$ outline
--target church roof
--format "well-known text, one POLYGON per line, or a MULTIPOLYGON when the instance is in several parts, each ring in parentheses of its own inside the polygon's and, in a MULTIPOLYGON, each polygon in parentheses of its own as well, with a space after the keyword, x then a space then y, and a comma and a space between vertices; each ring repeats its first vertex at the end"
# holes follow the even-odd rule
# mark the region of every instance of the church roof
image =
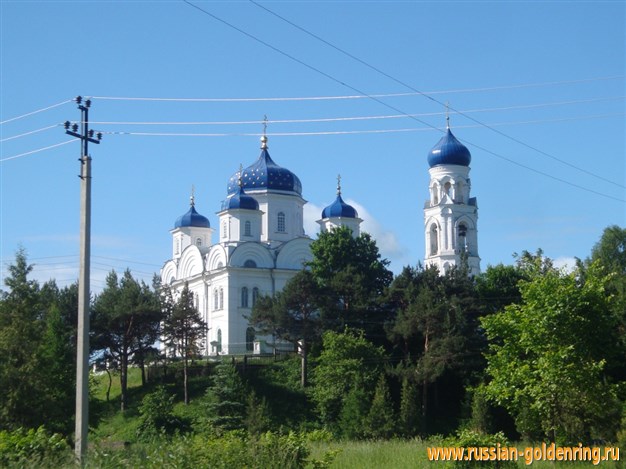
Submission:
POLYGON ((471 159, 471 155, 469 151, 452 133, 448 126, 446 133, 433 148, 432 148, 427 157, 429 166, 432 167, 439 165, 454 165, 469 166, 471 159))
POLYGON ((210 224, 208 218, 205 217, 197 212, 194 205, 193 196, 191 200, 191 205, 188 211, 184 214, 176 219, 174 227, 176 228, 189 227, 193 227, 210 228, 210 224))
POLYGON ((348 204, 344 202, 340 194, 338 194, 336 200, 322 211, 322 218, 342 217, 347 218, 358 218, 358 214, 355 208, 348 204))
POLYGON ((236 191, 231 195, 226 198, 222 203, 222 210, 242 209, 255 210, 259 210, 259 205, 257 201, 252 197, 246 194, 243 187, 237 186, 236 191))
MULTIPOLYGON (((264 136, 262 139, 261 153, 256 162, 242 171, 241 175, 242 187, 246 190, 250 191, 261 190, 274 190, 290 192, 294 192, 301 196, 302 190, 301 180, 291 171, 276 164, 270 156, 266 144, 268 138, 264 136)), ((228 195, 234 194, 238 188, 239 173, 235 173, 229 180, 227 188, 228 195)))

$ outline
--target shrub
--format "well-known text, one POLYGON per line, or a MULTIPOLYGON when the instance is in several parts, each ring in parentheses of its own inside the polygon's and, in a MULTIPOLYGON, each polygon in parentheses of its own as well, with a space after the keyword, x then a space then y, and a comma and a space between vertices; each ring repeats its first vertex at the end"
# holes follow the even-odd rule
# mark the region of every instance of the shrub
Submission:
POLYGON ((152 438, 162 433, 170 434, 177 430, 185 430, 185 424, 181 419, 175 416, 173 412, 174 402, 174 396, 168 393, 164 386, 158 386, 154 392, 145 395, 139 408, 140 418, 140 423, 137 431, 139 438, 146 439, 152 438))
POLYGON ((61 435, 48 433, 43 427, 39 427, 37 430, 33 429, 25 430, 21 428, 14 431, 0 431, 0 467, 10 467, 13 465, 16 467, 32 467, 36 466, 41 467, 58 467, 71 458, 71 449, 65 440, 61 435))
MULTIPOLYGON (((456 437, 446 438, 443 442, 443 446, 450 447, 474 448, 491 447, 496 447, 499 445, 503 448, 511 446, 502 432, 493 434, 489 434, 467 429, 464 429, 457 432, 456 437)), ((446 467, 458 469, 471 468, 497 468, 501 469, 510 468, 516 468, 518 464, 514 461, 450 461, 446 467)))

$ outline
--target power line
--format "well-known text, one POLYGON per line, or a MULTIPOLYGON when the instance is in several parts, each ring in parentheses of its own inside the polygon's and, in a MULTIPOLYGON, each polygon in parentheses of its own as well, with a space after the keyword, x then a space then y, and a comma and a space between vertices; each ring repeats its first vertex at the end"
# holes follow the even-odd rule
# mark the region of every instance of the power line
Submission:
POLYGON ((4 142, 20 138, 26 136, 41 132, 47 130, 60 126, 62 124, 56 124, 49 126, 31 131, 27 132, 17 135, 0 139, 0 142, 4 142))
POLYGON ((304 101, 347 100, 379 98, 419 96, 423 94, 435 95, 440 94, 448 94, 499 91, 510 89, 515 89, 573 84, 620 79, 624 79, 624 75, 617 76, 601 77, 584 79, 547 82, 529 83, 488 87, 454 89, 450 90, 437 90, 422 92, 371 94, 323 96, 307 97, 269 97, 235 98, 211 98, 203 97, 187 98, 165 97, 141 97, 88 96, 92 99, 126 101, 152 101, 175 102, 215 102, 220 103, 243 102, 261 102, 304 101))
MULTIPOLYGON (((496 133, 521 145, 572 168, 591 176, 619 187, 625 187, 622 185, 614 182, 604 177, 570 163, 522 141, 490 126, 468 115, 463 113, 427 94, 402 81, 339 47, 285 18, 264 6, 253 0, 248 0, 253 4, 310 36, 318 40, 367 67, 405 87, 417 93, 438 104, 454 111, 472 121, 491 130, 496 133)), ((182 0, 188 3, 187 0, 182 0)))
MULTIPOLYGON (((394 133, 411 132, 432 131, 433 129, 428 127, 388 129, 353 130, 341 131, 293 132, 275 132, 267 133, 268 136, 312 136, 335 135, 373 134, 382 133, 394 133)), ((103 131, 102 134, 113 135, 151 136, 188 137, 209 137, 260 136, 265 134, 256 132, 248 133, 244 132, 206 133, 174 132, 144 132, 122 131, 103 131)), ((623 117, 625 113, 613 113, 611 114, 593 115, 573 117, 519 121, 500 122, 489 124, 493 126, 522 125, 544 123, 607 118, 616 117, 623 117)), ((480 128, 480 124, 464 125, 454 127, 459 129, 480 128)), ((436 130, 443 131, 443 129, 436 128, 436 130)))
POLYGON ((71 140, 67 141, 55 144, 45 147, 34 150, 4 158, 0 159, 0 163, 10 160, 19 158, 50 149, 64 145, 74 142, 74 140, 71 140))
POLYGON ((69 99, 56 104, 39 109, 22 115, 5 120, 1 122, 0 121, 0 125, 3 125, 7 123, 27 117, 32 115, 52 109, 68 103, 73 102, 73 99, 69 99))
MULTIPOLYGON (((161 121, 100 121, 92 122, 92 124, 105 125, 206 125, 257 125, 265 123, 269 124, 316 123, 358 121, 396 119, 411 117, 441 116, 447 114, 444 112, 431 112, 429 113, 399 114, 391 115, 357 116, 330 117, 326 118, 296 119, 256 120, 232 121, 171 121, 167 122, 161 121)), ((604 101, 620 100, 624 100, 626 96, 619 96, 615 97, 591 98, 589 99, 519 105, 500 107, 468 109, 462 112, 489 112, 515 110, 529 109, 604 101)))

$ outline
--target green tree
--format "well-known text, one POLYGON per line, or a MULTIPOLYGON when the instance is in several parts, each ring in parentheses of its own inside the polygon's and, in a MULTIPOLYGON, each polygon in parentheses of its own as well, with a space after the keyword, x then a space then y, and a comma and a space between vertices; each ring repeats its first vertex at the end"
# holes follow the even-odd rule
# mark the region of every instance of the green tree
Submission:
POLYGON ((322 351, 317 361, 317 365, 313 371, 313 385, 311 391, 311 396, 317 407, 322 421, 330 427, 335 427, 339 419, 345 398, 353 388, 359 387, 365 390, 373 390, 378 377, 386 361, 386 356, 382 347, 377 347, 365 338, 362 332, 347 329, 341 333, 330 331, 324 333, 322 339, 322 351))
POLYGON ((271 426, 271 421, 270 410, 266 399, 263 395, 260 399, 252 389, 248 394, 246 404, 246 409, 244 423, 248 434, 258 436, 270 430, 271 426))
POLYGON ((72 338, 75 334, 75 325, 71 322, 77 305, 69 303, 76 286, 59 289, 54 281, 50 281, 41 286, 29 277, 33 267, 28 264, 25 251, 21 248, 16 255, 15 263, 9 266, 9 274, 4 281, 9 290, 0 295, 0 381, 2 388, 0 395, 0 429, 35 428, 43 425, 49 430, 69 434, 72 427, 74 396, 75 345, 72 338))
POLYGON ((215 369, 215 373, 212 378, 212 383, 205 395, 205 406, 207 413, 207 420, 212 428, 222 431, 241 429, 245 428, 245 423, 247 394, 246 387, 235 366, 222 361, 215 369))
POLYGON ((163 323, 163 337, 165 344, 173 350, 175 354, 183 358, 184 394, 184 402, 186 406, 189 402, 188 389, 188 365, 189 359, 198 354, 203 341, 206 335, 207 326, 196 307, 194 295, 189 289, 186 282, 178 299, 174 301, 171 298, 171 293, 167 293, 164 303, 165 316, 163 323))
POLYGON ((476 278, 476 287, 479 299, 485 313, 489 314, 500 311, 506 306, 510 304, 517 303, 521 300, 521 295, 518 285, 519 281, 525 278, 524 272, 518 266, 499 264, 495 266, 488 266, 484 273, 476 278))
POLYGON ((257 327, 266 332, 271 332, 283 339, 298 345, 301 355, 301 387, 307 386, 308 369, 308 357, 311 344, 320 336, 320 308, 323 303, 323 291, 308 270, 302 270, 289 280, 282 291, 277 293, 273 298, 265 297, 254 305, 250 321, 257 327))
POLYGON ((73 329, 68 327, 64 323, 59 306, 55 303, 48 311, 45 328, 38 351, 41 374, 40 378, 45 398, 50 404, 43 407, 41 416, 47 428, 51 431, 69 434, 72 429, 75 399, 75 376, 76 370, 75 366, 76 352, 72 337, 73 329))
POLYGON ((350 390, 343 400, 343 404, 340 413, 338 425, 342 437, 348 440, 360 439, 367 436, 366 421, 370 407, 371 401, 371 392, 366 391, 361 385, 355 385, 350 390))
POLYGON ((348 227, 338 227, 332 230, 320 233, 318 237, 311 245, 313 259, 309 264, 314 278, 323 289, 326 301, 323 306, 323 317, 325 328, 331 328, 340 332, 347 326, 364 330, 367 337, 378 341, 384 336, 383 325, 389 317, 389 312, 381 302, 382 295, 393 279, 393 273, 387 269, 389 261, 381 258, 377 245, 368 233, 363 233, 356 237, 348 227))
POLYGON ((43 393, 38 357, 35 352, 40 346, 45 326, 45 312, 40 300, 40 288, 38 282, 28 278, 34 266, 28 264, 25 251, 21 248, 16 255, 15 263, 8 266, 9 275, 4 279, 9 291, 3 292, 0 304, 0 381, 2 388, 0 395, 0 429, 15 429, 20 427, 35 428, 42 424, 40 414, 44 406, 43 393))
POLYGON ((485 388, 488 397, 494 402, 506 408, 515 419, 518 430, 527 435, 543 435, 557 442, 589 441, 591 435, 610 438, 614 430, 616 406, 615 388, 606 378, 605 368, 607 351, 611 348, 606 338, 614 328, 614 318, 609 312, 609 300, 605 291, 606 280, 594 267, 586 273, 583 279, 579 270, 567 275, 554 269, 549 261, 534 258, 529 265, 530 279, 520 283, 522 303, 507 306, 502 312, 483 318, 482 323, 489 339, 488 372, 491 379, 485 388))
POLYGON ((460 408, 467 382, 473 372, 481 369, 481 340, 476 328, 478 306, 475 301, 472 283, 464 272, 453 269, 444 276, 440 276, 437 268, 420 269, 406 268, 390 288, 390 300, 397 309, 396 319, 389 329, 389 337, 399 348, 402 354, 402 363, 397 370, 398 375, 413 381, 421 387, 421 415, 419 419, 423 432, 427 432, 430 410, 430 395, 435 394, 438 383, 446 377, 454 382, 454 386, 448 384, 448 388, 454 387, 456 392, 454 405, 447 404, 447 411, 460 408))
POLYGON ((414 382, 405 376, 402 381, 401 395, 400 400, 400 407, 399 422, 402 434, 407 437, 414 437, 418 432, 420 427, 419 423, 420 410, 419 395, 418 390, 414 382))
POLYGON ((157 296, 143 281, 139 282, 133 278, 130 271, 127 269, 120 280, 114 270, 106 277, 106 287, 95 299, 91 313, 92 345, 92 351, 103 351, 106 357, 119 367, 121 388, 120 399, 121 410, 125 411, 127 407, 127 385, 128 367, 137 353, 142 354, 148 342, 156 340, 156 333, 162 318, 162 314, 157 296))
POLYGON ((386 378, 384 373, 381 373, 377 384, 371 406, 366 420, 367 432, 372 438, 379 439, 387 439, 392 437, 396 431, 396 427, 397 417, 395 413, 386 378))
POLYGON ((601 238, 592 249, 590 258, 586 260, 585 265, 588 269, 593 264, 600 266, 607 275, 607 292, 611 295, 610 308, 615 317, 616 325, 614 332, 617 339, 617 349, 613 359, 608 358, 607 369, 614 379, 622 382, 626 381, 626 332, 626 229, 615 225, 605 228, 601 238))

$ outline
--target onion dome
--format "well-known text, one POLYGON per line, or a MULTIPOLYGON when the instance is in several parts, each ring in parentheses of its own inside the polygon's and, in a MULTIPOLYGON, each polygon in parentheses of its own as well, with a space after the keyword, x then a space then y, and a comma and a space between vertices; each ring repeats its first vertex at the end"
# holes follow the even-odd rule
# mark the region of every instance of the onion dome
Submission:
MULTIPOLYGON (((302 192, 302 187, 300 179, 293 173, 289 170, 278 165, 272 160, 267 149, 267 137, 264 135, 261 139, 261 154, 256 162, 243 170, 241 176, 242 188, 248 191, 263 190, 272 190, 288 192, 294 192, 300 196, 302 192)), ((229 180, 227 188, 228 195, 234 194, 238 189, 238 185, 239 173, 235 173, 229 180)))
POLYGON ((446 133, 430 151, 427 158, 429 166, 432 167, 439 165, 452 165, 469 166, 471 159, 471 155, 469 151, 452 133, 448 126, 446 133))
POLYGON ((210 228, 209 219, 200 214, 195 210, 195 204, 194 197, 193 194, 190 198, 190 209, 183 215, 176 219, 174 228, 191 227, 210 228))
POLYGON ((358 214, 356 210, 350 205, 344 202, 341 196, 341 187, 340 182, 342 177, 338 175, 337 197, 335 201, 323 210, 321 215, 322 219, 338 217, 349 218, 358 218, 358 214))
POLYGON ((235 192, 227 197, 222 203, 222 210, 244 209, 249 210, 259 210, 259 204, 254 198, 246 194, 243 188, 242 172, 244 172, 240 166, 240 170, 237 176, 238 182, 235 192))

